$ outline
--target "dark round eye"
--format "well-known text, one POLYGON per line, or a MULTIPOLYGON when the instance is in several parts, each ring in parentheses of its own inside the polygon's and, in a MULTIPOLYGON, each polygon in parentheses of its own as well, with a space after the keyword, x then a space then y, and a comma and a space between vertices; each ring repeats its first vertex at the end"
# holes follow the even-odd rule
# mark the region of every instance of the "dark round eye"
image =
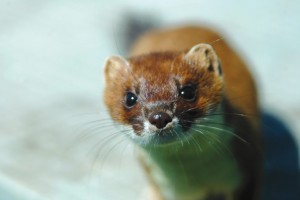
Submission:
POLYGON ((127 92, 125 99, 125 105, 129 108, 135 105, 137 101, 137 97, 134 93, 130 92, 127 92))
POLYGON ((185 86, 181 88, 180 92, 180 96, 184 99, 188 101, 192 101, 195 100, 196 94, 196 89, 194 87, 190 86, 185 86))

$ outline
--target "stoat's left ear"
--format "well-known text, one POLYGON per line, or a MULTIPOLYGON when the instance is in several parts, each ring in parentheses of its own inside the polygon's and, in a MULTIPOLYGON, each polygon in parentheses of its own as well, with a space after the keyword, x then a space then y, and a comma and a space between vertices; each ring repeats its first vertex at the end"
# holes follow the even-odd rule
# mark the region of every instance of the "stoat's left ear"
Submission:
POLYGON ((208 71, 216 73, 218 75, 222 75, 221 65, 219 61, 218 57, 214 50, 212 46, 208 44, 199 44, 194 46, 185 54, 184 58, 188 63, 197 67, 203 67, 207 69, 208 71))
POLYGON ((128 69, 129 71, 130 66, 127 60, 124 58, 120 56, 110 56, 106 61, 104 69, 106 82, 107 81, 110 81, 115 80, 113 81, 118 81, 120 77, 125 76, 128 74, 128 69))

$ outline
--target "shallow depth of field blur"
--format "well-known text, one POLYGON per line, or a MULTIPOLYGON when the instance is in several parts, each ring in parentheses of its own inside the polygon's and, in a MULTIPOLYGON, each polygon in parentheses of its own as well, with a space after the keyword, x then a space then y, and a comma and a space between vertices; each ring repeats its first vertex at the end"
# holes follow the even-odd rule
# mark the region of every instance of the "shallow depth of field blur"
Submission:
POLYGON ((124 54, 124 25, 129 16, 137 16, 163 27, 184 24, 206 24, 217 28, 247 61, 256 77, 262 108, 280 117, 290 128, 296 141, 300 144, 300 77, 299 57, 300 53, 300 1, 269 0, 253 1, 224 0, 220 1, 208 0, 142 1, 135 0, 127 1, 77 1, 1 0, 0 5, 0 135, 0 199, 39 199, 108 200, 137 199, 141 194, 146 183, 142 171, 136 161, 133 145, 124 136, 108 137, 111 133, 117 131, 108 126, 108 116, 102 103, 103 77, 103 65, 108 55, 124 54))

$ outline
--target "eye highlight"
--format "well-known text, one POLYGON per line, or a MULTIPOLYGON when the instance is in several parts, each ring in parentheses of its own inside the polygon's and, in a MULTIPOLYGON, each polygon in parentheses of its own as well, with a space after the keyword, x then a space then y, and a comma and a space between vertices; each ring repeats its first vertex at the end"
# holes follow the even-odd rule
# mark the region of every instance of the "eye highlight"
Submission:
POLYGON ((129 108, 133 107, 137 102, 138 97, 133 93, 131 92, 127 92, 126 96, 125 97, 125 106, 129 108))
POLYGON ((179 92, 180 97, 187 101, 194 101, 196 97, 196 91, 195 87, 188 85, 183 87, 182 87, 179 92))

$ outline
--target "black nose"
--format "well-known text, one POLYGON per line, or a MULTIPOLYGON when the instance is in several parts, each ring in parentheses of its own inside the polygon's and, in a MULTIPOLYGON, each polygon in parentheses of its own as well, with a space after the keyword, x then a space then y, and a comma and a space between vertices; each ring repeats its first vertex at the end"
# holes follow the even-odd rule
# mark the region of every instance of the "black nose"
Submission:
POLYGON ((155 113, 152 113, 149 117, 149 119, 148 119, 150 123, 154 125, 159 129, 161 129, 165 127, 168 123, 172 121, 172 119, 169 114, 168 114, 164 112, 159 112, 155 113))

